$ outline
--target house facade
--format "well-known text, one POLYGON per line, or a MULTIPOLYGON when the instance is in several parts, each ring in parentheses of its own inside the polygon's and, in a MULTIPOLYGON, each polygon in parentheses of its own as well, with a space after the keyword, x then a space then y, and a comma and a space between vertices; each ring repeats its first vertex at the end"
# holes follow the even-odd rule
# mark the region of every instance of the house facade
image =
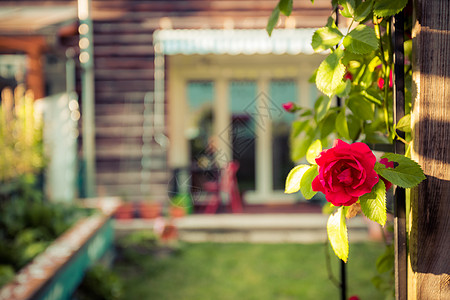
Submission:
MULTIPOLYGON (((219 167, 234 159, 240 163, 238 180, 247 202, 256 203, 275 201, 291 201, 282 195, 284 179, 291 165, 288 154, 287 141, 292 117, 281 109, 281 103, 292 101, 304 106, 310 106, 318 93, 308 81, 313 69, 322 61, 320 55, 312 53, 309 45, 313 29, 324 25, 331 10, 330 0, 315 1, 312 5, 309 0, 294 1, 294 9, 290 18, 282 17, 271 39, 263 32, 276 1, 134 1, 116 0, 108 1, 92 0, 92 9, 94 82, 95 166, 95 193, 100 196, 107 195, 121 196, 133 200, 166 200, 174 185, 187 184, 191 188, 199 188, 192 181, 192 176, 208 162, 208 150, 214 145, 214 164, 219 167)), ((0 10, 11 14, 0 14, 0 52, 4 54, 19 53, 31 56, 28 44, 19 49, 5 40, 41 38, 43 45, 35 56, 43 57, 48 49, 63 53, 70 48, 79 54, 77 8, 77 1, 1 1, 0 10), (22 28, 23 24, 12 24, 10 19, 19 8, 26 9, 37 28, 22 28), (49 20, 59 10, 65 12, 64 18, 49 20), (37 18, 36 11, 48 11, 47 18, 37 18)), ((35 85, 39 95, 46 96, 45 66, 28 64, 28 75, 31 67, 41 72, 35 85)), ((78 66, 76 87, 78 94, 82 94, 78 66)), ((83 131, 80 127, 80 146, 83 142, 83 131)), ((81 108, 84 102, 82 96, 79 100, 81 108)), ((64 83, 55 83, 56 88, 64 83)))

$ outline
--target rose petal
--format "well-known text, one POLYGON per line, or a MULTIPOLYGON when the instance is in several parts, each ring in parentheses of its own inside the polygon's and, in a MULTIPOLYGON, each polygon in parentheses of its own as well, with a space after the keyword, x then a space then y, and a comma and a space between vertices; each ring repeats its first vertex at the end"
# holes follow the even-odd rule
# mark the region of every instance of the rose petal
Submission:
POLYGON ((344 191, 340 191, 342 192, 331 193, 333 192, 326 193, 326 197, 327 201, 332 203, 333 205, 337 206, 346 205, 350 205, 356 202, 358 199, 357 197, 353 197, 349 195, 344 191))
POLYGON ((313 179, 312 184, 312 190, 315 191, 319 192, 319 191, 324 193, 325 191, 325 190, 319 178, 319 176, 317 176, 313 179))

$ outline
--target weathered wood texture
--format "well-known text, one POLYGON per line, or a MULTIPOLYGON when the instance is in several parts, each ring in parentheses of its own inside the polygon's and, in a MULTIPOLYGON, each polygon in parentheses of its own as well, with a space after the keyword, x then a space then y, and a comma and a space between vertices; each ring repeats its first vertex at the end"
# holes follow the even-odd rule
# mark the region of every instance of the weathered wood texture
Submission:
POLYGON ((413 90, 415 94, 412 119, 414 144, 413 149, 413 157, 422 166, 427 178, 418 188, 412 191, 411 204, 410 262, 411 262, 408 286, 408 299, 428 299, 439 300, 450 299, 450 145, 450 7, 447 1, 435 1, 417 0, 414 4, 416 18, 413 31, 414 67, 413 72, 413 90))

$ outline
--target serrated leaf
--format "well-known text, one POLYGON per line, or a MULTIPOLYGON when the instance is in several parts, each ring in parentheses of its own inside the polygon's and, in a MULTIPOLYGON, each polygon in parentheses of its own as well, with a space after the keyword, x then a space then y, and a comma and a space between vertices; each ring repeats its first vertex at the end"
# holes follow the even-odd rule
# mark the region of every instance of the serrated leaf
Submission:
POLYGON ((342 59, 343 51, 338 48, 333 53, 329 54, 327 58, 321 63, 317 71, 316 80, 316 84, 317 88, 325 94, 331 97, 335 92, 335 91, 341 83, 345 72, 345 67, 340 61, 341 57, 342 59))
POLYGON ((349 133, 347 121, 345 113, 345 108, 342 108, 340 113, 337 115, 335 124, 336 130, 344 139, 349 140, 350 140, 350 135, 349 133))
POLYGON ((313 191, 312 188, 312 182, 314 179, 318 174, 318 169, 317 165, 312 165, 304 174, 302 178, 301 177, 300 188, 301 192, 305 198, 306 199, 311 199, 317 192, 313 191))
POLYGON ((316 52, 320 52, 331 48, 338 44, 338 42, 342 39, 343 35, 339 30, 338 28, 330 27, 323 27, 316 30, 313 35, 311 45, 314 51, 316 52))
POLYGON ((341 15, 347 18, 352 18, 354 14, 355 6, 355 1, 353 0, 339 0, 338 3, 342 6, 342 10, 340 11, 341 15))
POLYGON ((335 252, 336 256, 345 262, 347 262, 349 250, 348 237, 345 215, 343 207, 339 207, 337 211, 329 217, 327 224, 327 230, 328 238, 332 247, 333 251, 335 252))
POLYGON ((311 164, 316 164, 315 158, 319 155, 322 150, 322 145, 320 140, 316 140, 310 145, 307 151, 306 156, 307 161, 311 164))
POLYGON ((383 226, 385 225, 387 216, 386 207, 386 188, 384 182, 380 179, 377 184, 373 187, 371 192, 359 197, 361 208, 365 216, 371 220, 376 222, 383 226))
POLYGON ((273 10, 270 17, 269 18, 266 28, 267 33, 268 31, 269 36, 271 36, 273 30, 277 23, 279 18, 280 12, 278 5, 273 9, 273 10))
POLYGON ((366 25, 359 25, 354 29, 344 38, 343 43, 345 49, 352 52, 356 54, 366 54, 377 49, 379 44, 375 33, 374 29, 366 25))
POLYGON ((370 13, 372 9, 373 4, 373 0, 367 0, 367 1, 360 3, 356 9, 354 15, 355 15, 354 19, 356 22, 360 22, 364 20, 370 13))
POLYGON ((324 118, 328 111, 331 105, 331 99, 330 97, 320 96, 316 101, 314 105, 315 114, 315 118, 316 122, 319 122, 324 118))
POLYGON ((379 0, 374 3, 373 11, 376 16, 381 17, 388 17, 396 14, 402 10, 407 5, 408 1, 408 0, 379 0))
POLYGON ((348 98, 347 103, 348 108, 351 110, 355 117, 356 117, 362 120, 372 120, 374 115, 373 104, 372 104, 367 101, 362 97, 358 95, 353 95, 348 98))
POLYGON ((411 124, 411 115, 409 114, 407 114, 399 120, 396 126, 396 129, 400 130, 404 132, 410 132, 412 131, 411 124))
POLYGON ((413 160, 402 155, 391 153, 387 153, 382 156, 382 158, 386 158, 390 161, 396 162, 398 165, 394 168, 386 168, 383 164, 377 163, 375 165, 375 171, 381 176, 395 185, 405 188, 411 188, 416 186, 422 181, 426 178, 419 164, 414 161, 413 160))
POLYGON ((289 172, 289 173, 286 179, 285 189, 285 193, 289 194, 292 193, 298 192, 300 189, 300 182, 305 172, 309 169, 310 165, 299 165, 295 167, 289 172))
POLYGON ((279 10, 285 15, 289 17, 292 11, 293 5, 293 0, 280 0, 278 4, 279 10))

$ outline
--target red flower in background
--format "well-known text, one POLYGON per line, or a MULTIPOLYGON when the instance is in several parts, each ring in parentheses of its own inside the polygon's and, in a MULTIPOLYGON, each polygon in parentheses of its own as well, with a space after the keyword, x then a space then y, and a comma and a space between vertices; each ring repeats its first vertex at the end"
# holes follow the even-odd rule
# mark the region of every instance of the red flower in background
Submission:
POLYGON ((344 80, 350 79, 348 80, 352 81, 353 80, 353 76, 352 73, 348 72, 346 72, 346 74, 344 76, 344 80))
MULTIPOLYGON (((384 87, 384 79, 380 77, 377 82, 377 84, 380 90, 382 90, 384 87)), ((392 76, 392 71, 391 69, 389 76, 389 86, 391 89, 393 85, 392 76)))
POLYGON ((312 183, 312 187, 313 191, 319 191, 325 194, 326 200, 336 206, 349 206, 356 202, 359 197, 370 192, 375 184, 379 181, 378 175, 374 170, 376 158, 367 145, 363 143, 348 144, 338 139, 332 148, 321 152, 319 156, 315 159, 318 166, 319 175, 315 177, 312 183))
MULTIPOLYGON (((390 161, 386 158, 382 158, 379 162, 384 165, 388 168, 394 168, 394 162, 388 162, 390 161)), ((386 191, 390 189, 392 187, 392 183, 387 180, 381 176, 380 177, 383 181, 385 185, 386 189, 386 191)))
POLYGON ((352 296, 347 300, 360 300, 360 298, 358 296, 354 295, 352 296))

